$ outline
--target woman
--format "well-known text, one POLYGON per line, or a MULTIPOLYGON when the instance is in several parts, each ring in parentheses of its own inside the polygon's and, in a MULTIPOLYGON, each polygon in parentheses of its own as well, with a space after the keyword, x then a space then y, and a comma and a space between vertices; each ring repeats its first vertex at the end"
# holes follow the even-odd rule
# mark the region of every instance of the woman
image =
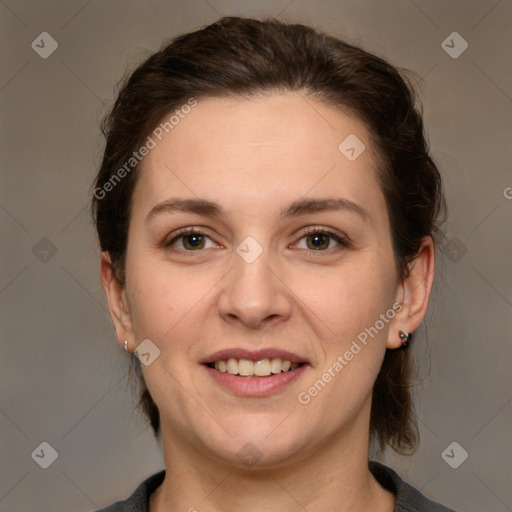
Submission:
POLYGON ((374 55, 305 26, 238 18, 224 18, 201 30, 180 37, 148 59, 126 80, 103 127, 107 143, 95 185, 93 206, 101 247, 101 277, 119 342, 131 355, 141 383, 141 405, 156 434, 162 437, 166 469, 142 482, 130 498, 107 507, 104 511, 330 510, 343 511, 449 511, 426 498, 386 466, 368 460, 370 442, 402 452, 414 450, 418 439, 410 393, 409 342, 425 316, 434 275, 434 253, 445 208, 439 173, 429 154, 413 92, 395 68, 374 55))

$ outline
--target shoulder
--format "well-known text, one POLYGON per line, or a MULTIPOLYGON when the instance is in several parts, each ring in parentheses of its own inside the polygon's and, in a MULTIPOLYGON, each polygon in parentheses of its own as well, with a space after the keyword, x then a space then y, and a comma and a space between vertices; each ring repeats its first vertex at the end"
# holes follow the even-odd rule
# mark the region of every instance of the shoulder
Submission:
POLYGON ((369 461, 369 469, 382 486, 391 491, 396 495, 395 512, 457 512, 454 510, 446 507, 425 497, 423 494, 411 485, 402 480, 400 476, 392 469, 382 464, 375 461, 369 461))
POLYGON ((149 512, 149 499, 151 495, 162 482, 165 476, 165 469, 152 475, 142 482, 126 500, 118 501, 106 507, 96 510, 96 512, 149 512))

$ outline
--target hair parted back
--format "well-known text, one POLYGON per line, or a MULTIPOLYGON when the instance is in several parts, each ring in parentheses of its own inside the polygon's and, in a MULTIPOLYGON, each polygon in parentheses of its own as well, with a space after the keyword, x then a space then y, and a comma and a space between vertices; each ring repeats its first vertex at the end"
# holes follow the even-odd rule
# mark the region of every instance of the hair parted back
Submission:
MULTIPOLYGON (((430 236, 437 242, 442 235, 440 229, 446 210, 439 172, 430 156, 421 114, 413 89, 403 73, 383 59, 335 37, 301 24, 290 24, 271 19, 261 21, 249 18, 225 17, 204 28, 178 37, 151 56, 123 81, 113 108, 103 120, 102 131, 106 141, 102 162, 95 183, 95 190, 100 190, 129 159, 166 115, 186 103, 192 97, 196 99, 219 96, 250 96, 278 92, 295 91, 356 115, 367 125, 380 158, 378 176, 387 205, 397 270, 401 279, 407 275, 409 264, 418 253, 424 237, 430 236)), ((411 363, 409 350, 388 350, 374 386, 370 422, 370 434, 382 450, 388 445, 400 453, 412 452, 419 442, 411 392, 411 363)), ((133 192, 137 181, 139 164, 107 193, 92 199, 92 210, 102 252, 108 251, 120 282, 124 283, 124 267, 133 192)), ((157 436, 160 428, 159 412, 146 387, 138 359, 132 354, 132 359, 141 387, 139 404, 157 436)))

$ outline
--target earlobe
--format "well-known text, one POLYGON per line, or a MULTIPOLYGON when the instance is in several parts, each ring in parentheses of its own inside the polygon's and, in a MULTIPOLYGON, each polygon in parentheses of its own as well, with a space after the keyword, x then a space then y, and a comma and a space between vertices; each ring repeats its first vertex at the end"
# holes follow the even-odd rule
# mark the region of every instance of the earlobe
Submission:
POLYGON ((117 338, 119 343, 126 348, 126 345, 130 344, 133 339, 130 314, 124 285, 120 283, 117 276, 108 251, 104 251, 101 255, 100 269, 101 283, 107 298, 110 313, 115 329, 117 338))
POLYGON ((435 256, 434 245, 431 237, 426 237, 423 241, 416 257, 409 265, 409 273, 403 280, 398 289, 397 300, 402 307, 391 323, 386 348, 395 349, 408 346, 410 336, 421 324, 426 314, 430 295, 433 284, 435 265, 435 256))

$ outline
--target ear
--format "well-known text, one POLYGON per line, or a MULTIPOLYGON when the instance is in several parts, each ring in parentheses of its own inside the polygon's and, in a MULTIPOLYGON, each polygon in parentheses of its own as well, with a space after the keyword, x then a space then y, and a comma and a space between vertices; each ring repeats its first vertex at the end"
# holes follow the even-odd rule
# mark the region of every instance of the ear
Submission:
POLYGON ((409 273, 399 285, 396 296, 396 303, 400 304, 401 308, 395 316, 390 326, 386 347, 390 349, 395 349, 401 347, 402 341, 399 336, 400 331, 411 333, 419 327, 425 316, 427 311, 430 294, 433 285, 435 266, 435 254, 434 245, 431 237, 426 237, 423 240, 417 255, 413 261, 409 264, 409 273))
POLYGON ((131 318, 124 285, 119 282, 108 251, 104 251, 101 255, 100 272, 101 282, 108 301, 110 314, 116 331, 116 335, 119 343, 124 347, 126 339, 128 342, 128 351, 131 346, 134 350, 134 341, 132 327, 131 318))

